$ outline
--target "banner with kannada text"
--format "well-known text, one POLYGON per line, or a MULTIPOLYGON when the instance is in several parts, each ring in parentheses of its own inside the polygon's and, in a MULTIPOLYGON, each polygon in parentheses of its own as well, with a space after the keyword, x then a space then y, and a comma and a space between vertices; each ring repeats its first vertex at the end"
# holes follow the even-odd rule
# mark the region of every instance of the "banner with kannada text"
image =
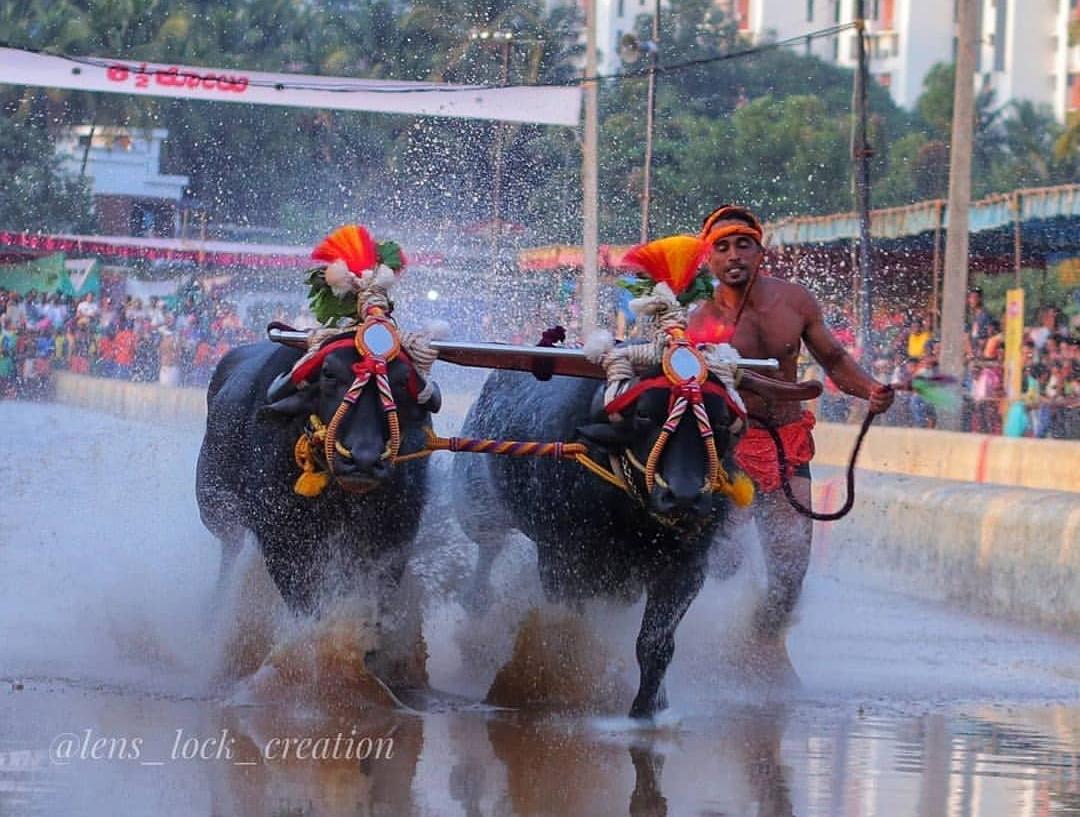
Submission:
POLYGON ((576 86, 517 86, 497 87, 331 77, 172 65, 93 57, 56 57, 10 48, 0 48, 0 83, 211 101, 326 109, 367 111, 572 126, 577 126, 581 108, 581 88, 576 86))

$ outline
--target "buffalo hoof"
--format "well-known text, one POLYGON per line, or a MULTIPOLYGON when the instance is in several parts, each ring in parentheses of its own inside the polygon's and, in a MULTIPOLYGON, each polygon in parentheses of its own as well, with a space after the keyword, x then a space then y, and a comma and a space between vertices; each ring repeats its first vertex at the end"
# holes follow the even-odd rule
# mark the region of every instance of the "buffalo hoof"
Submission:
POLYGON ((666 684, 662 683, 658 692, 650 698, 639 692, 632 705, 629 716, 635 719, 650 719, 669 708, 666 684))
POLYGON ((393 690, 423 690, 429 687, 429 677, 427 671, 428 650, 425 639, 420 635, 414 642, 412 649, 406 653, 390 656, 380 652, 371 653, 365 658, 367 665, 393 690))

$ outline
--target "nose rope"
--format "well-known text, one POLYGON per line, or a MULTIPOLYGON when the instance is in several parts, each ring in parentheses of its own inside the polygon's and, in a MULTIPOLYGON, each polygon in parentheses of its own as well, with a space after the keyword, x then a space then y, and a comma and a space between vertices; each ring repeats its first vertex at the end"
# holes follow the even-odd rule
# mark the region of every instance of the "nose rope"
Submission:
POLYGON ((725 494, 724 485, 730 485, 724 472, 722 482, 720 476, 723 471, 715 442, 715 436, 702 399, 701 385, 696 380, 690 380, 673 387, 673 402, 667 418, 661 429, 660 433, 650 452, 645 465, 644 472, 647 491, 651 495, 655 487, 659 462, 668 442, 680 423, 688 408, 692 409, 706 451, 707 473, 702 492, 707 492, 715 488, 725 494))
POLYGON ((352 369, 356 377, 344 396, 329 424, 324 442, 324 449, 329 471, 333 472, 334 460, 338 454, 337 443, 337 433, 345 414, 356 402, 373 376, 379 393, 380 406, 386 415, 389 429, 389 438, 386 450, 382 454, 380 459, 393 461, 400 448, 401 438, 400 425, 396 403, 393 397, 387 373, 387 364, 385 360, 373 356, 365 358, 353 365, 352 369))

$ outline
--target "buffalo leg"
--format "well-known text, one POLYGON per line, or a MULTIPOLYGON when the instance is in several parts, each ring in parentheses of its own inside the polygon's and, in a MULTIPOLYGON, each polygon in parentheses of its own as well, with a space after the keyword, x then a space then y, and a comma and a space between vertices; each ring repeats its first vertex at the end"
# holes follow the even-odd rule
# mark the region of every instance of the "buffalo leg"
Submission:
POLYGON ((268 572, 290 610, 295 613, 310 614, 314 612, 318 598, 319 573, 314 563, 316 559, 315 549, 294 541, 279 541, 264 538, 260 543, 268 572))
MULTIPOLYGON (((789 621, 800 595, 810 556, 812 531, 812 521, 794 510, 781 491, 759 494, 755 501, 754 512, 766 566, 768 584, 766 594, 754 616, 755 636, 760 639, 773 640, 779 639, 789 621)), ((808 508, 811 503, 811 481, 805 478, 792 477, 791 486, 795 497, 808 508)))
POLYGON ((635 718, 651 717, 667 706, 664 690, 664 678, 674 652, 676 628, 703 585, 706 567, 703 557, 691 565, 679 564, 668 567, 648 589, 648 597, 636 648, 640 672, 640 686, 629 715, 635 718))

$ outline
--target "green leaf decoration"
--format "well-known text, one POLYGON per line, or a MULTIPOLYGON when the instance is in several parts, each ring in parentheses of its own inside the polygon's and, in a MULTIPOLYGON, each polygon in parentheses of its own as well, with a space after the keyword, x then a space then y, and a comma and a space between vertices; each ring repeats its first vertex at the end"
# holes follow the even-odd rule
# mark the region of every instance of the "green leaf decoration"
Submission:
MULTIPOLYGON (((703 270, 696 275, 689 287, 676 297, 681 305, 686 306, 697 301, 713 299, 714 289, 711 277, 707 271, 703 270)), ((651 293, 656 284, 651 278, 637 277, 630 280, 621 278, 617 281, 617 285, 629 291, 633 297, 638 298, 651 293)))
POLYGON ((357 318, 357 301, 355 296, 337 297, 325 281, 325 267, 318 267, 309 270, 306 280, 310 287, 308 297, 309 307, 314 317, 321 325, 328 326, 342 318, 357 318))
POLYGON ((319 266, 308 269, 305 281, 308 285, 314 287, 321 281, 322 286, 326 286, 324 277, 325 267, 323 266, 319 266))
POLYGON ((324 287, 309 297, 309 305, 313 315, 321 325, 330 325, 339 319, 350 317, 355 318, 357 314, 357 305, 355 296, 343 299, 335 296, 329 287, 324 287))
POLYGON ((711 277, 708 272, 703 270, 697 274, 689 287, 677 297, 679 303, 685 306, 698 301, 707 300, 711 300, 714 295, 714 288, 711 277))
POLYGON ((402 268, 404 260, 400 246, 396 242, 390 241, 377 242, 377 256, 380 263, 384 264, 397 273, 402 268))
POLYGON ((633 297, 638 298, 650 293, 655 284, 652 279, 644 278, 636 278, 629 280, 621 278, 617 281, 617 285, 627 290, 633 297))

